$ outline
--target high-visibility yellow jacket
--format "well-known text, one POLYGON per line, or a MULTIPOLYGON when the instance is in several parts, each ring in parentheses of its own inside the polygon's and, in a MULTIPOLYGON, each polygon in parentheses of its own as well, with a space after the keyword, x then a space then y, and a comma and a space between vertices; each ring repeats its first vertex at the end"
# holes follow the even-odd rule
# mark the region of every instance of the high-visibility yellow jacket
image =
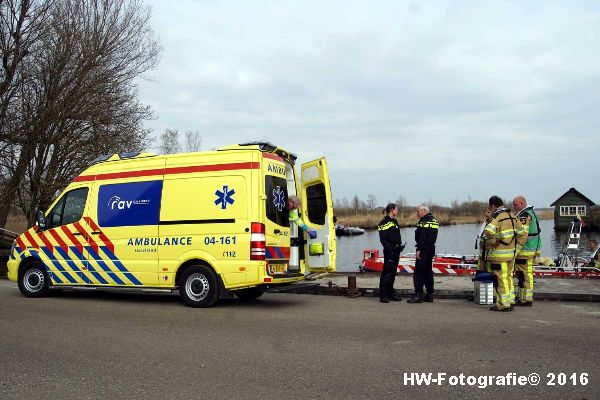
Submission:
POLYGON ((537 215, 533 212, 533 207, 528 207, 521 210, 517 215, 525 230, 528 232, 527 239, 515 258, 522 259, 531 259, 541 254, 541 243, 539 223, 537 215))
POLYGON ((594 267, 600 269, 600 246, 598 246, 592 254, 591 257, 589 266, 594 267))
POLYGON ((490 262, 509 262, 513 260, 527 239, 527 232, 519 220, 505 208, 499 208, 492 216, 492 220, 486 226, 483 233, 484 241, 487 249, 486 260, 490 262))
POLYGON ((290 222, 295 223, 301 230, 306 231, 309 229, 305 222, 302 220, 295 209, 291 209, 293 210, 289 210, 289 216, 290 222))

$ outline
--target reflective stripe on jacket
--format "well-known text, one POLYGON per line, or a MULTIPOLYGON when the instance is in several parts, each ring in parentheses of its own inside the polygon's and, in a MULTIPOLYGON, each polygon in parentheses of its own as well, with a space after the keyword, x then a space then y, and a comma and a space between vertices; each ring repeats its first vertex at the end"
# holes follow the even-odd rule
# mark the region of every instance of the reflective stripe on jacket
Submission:
POLYGON ((289 216, 290 222, 291 222, 295 223, 298 227, 304 231, 307 231, 308 227, 304 222, 299 216, 296 210, 295 209, 293 210, 289 210, 289 216))
POLYGON ((438 222, 431 213, 428 213, 419 220, 415 232, 416 250, 421 252, 424 258, 432 258, 435 254, 435 245, 437 238, 439 226, 438 222))
POLYGON ((385 252, 394 251, 400 248, 401 241, 401 237, 399 225, 396 219, 392 218, 386 215, 383 220, 379 223, 378 228, 380 240, 385 252))
POLYGON ((510 261, 514 259, 527 237, 527 232, 519 220, 505 208, 497 210, 494 214, 492 219, 486 226, 483 233, 484 237, 484 242, 488 250, 486 258, 487 262, 496 261, 510 261))
POLYGON ((538 217, 534 212, 532 207, 527 207, 519 212, 517 216, 528 233, 527 240, 517 255, 517 258, 522 259, 531 259, 540 254, 541 252, 541 242, 538 217))

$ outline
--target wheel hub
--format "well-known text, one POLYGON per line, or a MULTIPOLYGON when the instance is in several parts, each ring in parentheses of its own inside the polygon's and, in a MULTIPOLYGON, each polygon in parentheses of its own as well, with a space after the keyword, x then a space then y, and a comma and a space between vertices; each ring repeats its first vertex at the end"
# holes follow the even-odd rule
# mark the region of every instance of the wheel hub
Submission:
POLYGON ((45 278, 43 272, 38 269, 29 269, 25 274, 23 281, 25 287, 28 291, 33 292, 37 292, 41 290, 44 286, 45 282, 45 278))
POLYGON ((187 278, 185 285, 185 290, 187 295, 191 298, 196 301, 200 301, 207 297, 210 287, 208 279, 202 274, 198 273, 194 273, 187 278))

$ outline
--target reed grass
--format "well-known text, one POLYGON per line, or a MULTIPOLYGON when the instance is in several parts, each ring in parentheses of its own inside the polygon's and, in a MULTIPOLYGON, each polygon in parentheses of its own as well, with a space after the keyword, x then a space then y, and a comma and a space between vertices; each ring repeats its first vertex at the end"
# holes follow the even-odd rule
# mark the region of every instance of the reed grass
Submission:
MULTIPOLYGON (((366 229, 376 229, 383 216, 381 212, 376 211, 366 212, 353 215, 342 215, 337 217, 338 223, 347 226, 358 227, 366 229)), ((483 223, 483 216, 465 215, 452 215, 446 212, 438 212, 433 214, 441 225, 475 224, 479 224, 483 223)), ((15 213, 11 213, 8 217, 5 229, 18 233, 24 232, 28 227, 26 218, 15 213)), ((418 220, 415 212, 401 212, 398 217, 399 224, 403 227, 411 227, 416 226, 418 220)), ((540 219, 553 219, 553 209, 542 210, 537 213, 540 219)))
MULTIPOLYGON (((337 222, 345 226, 358 227, 365 229, 376 229, 384 215, 377 211, 361 213, 353 215, 337 216, 337 222)), ((484 216, 464 215, 452 215, 447 212, 439 212, 433 214, 441 225, 477 224, 481 224, 484 220, 484 216)), ((416 226, 418 219, 415 213, 401 212, 398 216, 398 221, 401 227, 412 227, 416 226)), ((553 219, 553 210, 543 210, 537 214, 540 219, 553 219)))

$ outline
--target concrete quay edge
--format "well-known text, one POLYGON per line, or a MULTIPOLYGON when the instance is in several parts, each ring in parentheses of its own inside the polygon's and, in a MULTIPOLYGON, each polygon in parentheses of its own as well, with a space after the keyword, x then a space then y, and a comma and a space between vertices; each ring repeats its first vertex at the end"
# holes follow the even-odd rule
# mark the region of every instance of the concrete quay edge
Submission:
MULTIPOLYGON (((332 274, 323 274, 323 276, 317 276, 315 280, 310 279, 287 286, 270 288, 269 292, 323 295, 354 297, 379 297, 378 280, 378 274, 372 274, 368 275, 350 272, 346 273, 337 272, 332 274), (352 276, 357 276, 356 289, 349 289, 348 284, 342 284, 340 280, 352 276), (366 281, 359 278, 367 278, 366 281)), ((546 289, 534 293, 534 301, 592 302, 600 302, 600 280, 598 280, 596 293, 589 292, 585 293, 577 293, 565 291, 554 291, 546 289)), ((473 289, 459 288, 461 289, 436 289, 434 298, 443 299, 458 299, 473 300, 473 289)), ((400 288, 396 287, 396 293, 408 299, 414 293, 413 289, 400 288)), ((452 279, 455 277, 445 277, 435 276, 434 279, 452 279)), ((573 279, 570 283, 576 284, 577 280, 573 279)), ((552 280, 561 278, 548 278, 552 280)))

